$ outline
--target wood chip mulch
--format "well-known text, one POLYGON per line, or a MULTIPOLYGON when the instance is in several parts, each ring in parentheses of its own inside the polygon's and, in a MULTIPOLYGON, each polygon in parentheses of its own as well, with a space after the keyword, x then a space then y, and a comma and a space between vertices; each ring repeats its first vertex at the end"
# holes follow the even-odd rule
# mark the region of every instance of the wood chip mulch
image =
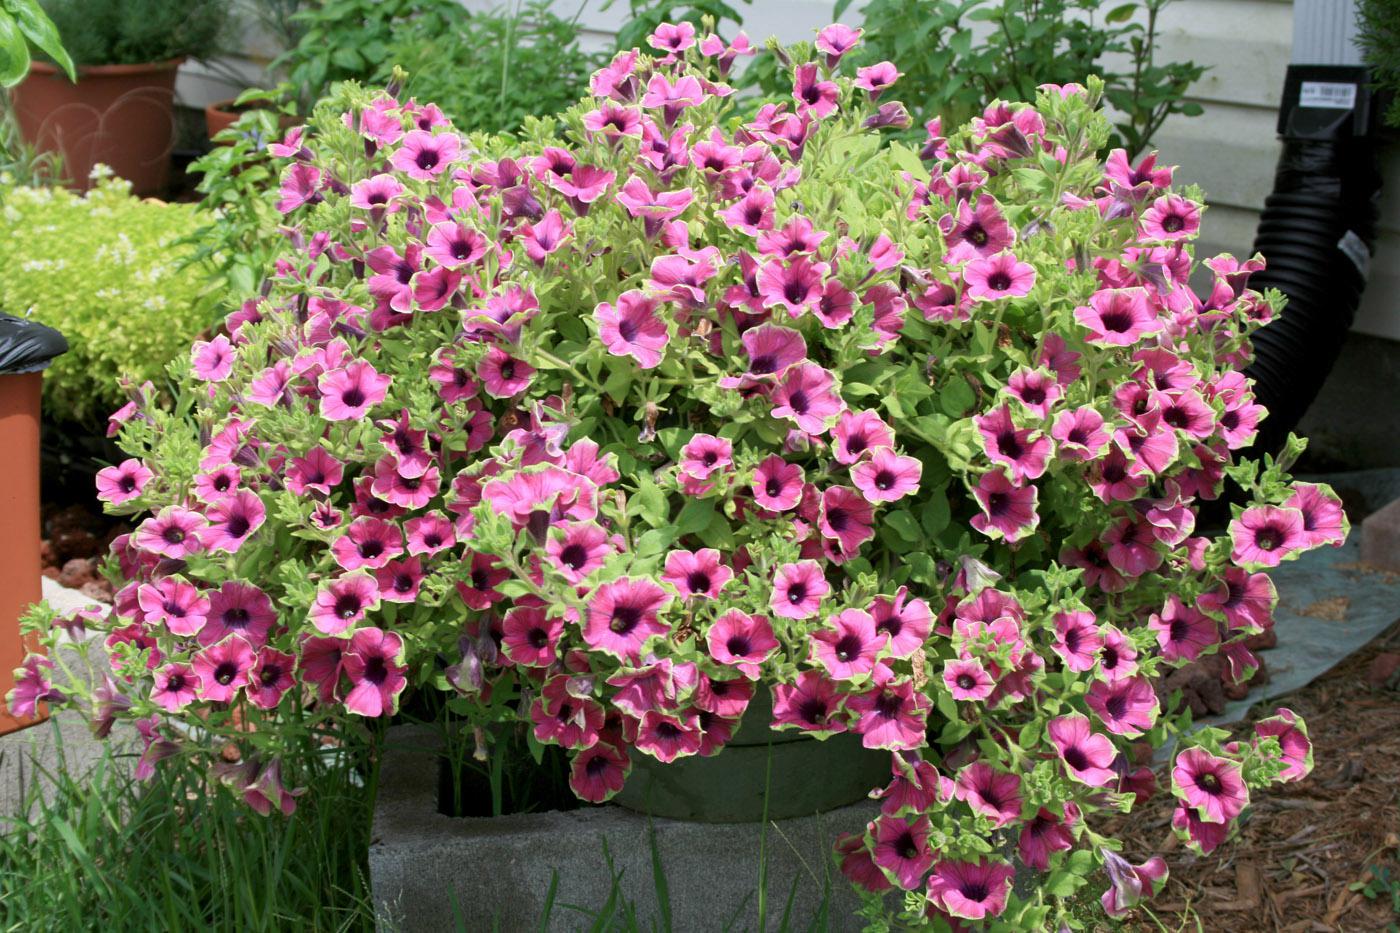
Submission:
POLYGON ((1304 689, 1252 709, 1248 720, 1232 730, 1242 738, 1251 734, 1252 723, 1284 705, 1305 718, 1314 746, 1315 770, 1306 780, 1256 793, 1237 836, 1203 859, 1177 842, 1169 826, 1172 809, 1169 774, 1158 772, 1158 794, 1132 814, 1122 827, 1130 854, 1137 862, 1155 853, 1163 854, 1171 868, 1168 886, 1148 905, 1156 919, 1141 912, 1124 924, 1128 930, 1227 930, 1231 933, 1329 931, 1381 931, 1400 920, 1392 911, 1388 894, 1374 901, 1349 886, 1369 880, 1371 865, 1388 866, 1393 877, 1400 873, 1400 627, 1399 623, 1304 689))

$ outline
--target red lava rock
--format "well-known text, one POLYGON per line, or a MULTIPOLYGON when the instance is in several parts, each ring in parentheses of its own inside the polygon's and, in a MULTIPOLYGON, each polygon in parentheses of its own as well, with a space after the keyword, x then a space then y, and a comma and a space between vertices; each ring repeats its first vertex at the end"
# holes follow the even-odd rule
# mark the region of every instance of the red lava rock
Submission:
POLYGON ((1186 665, 1170 673, 1162 683, 1162 691, 1166 696, 1179 689, 1182 693, 1183 702, 1190 708, 1194 716, 1223 713, 1226 697, 1217 665, 1210 663, 1214 658, 1207 658, 1186 665))
POLYGON ((61 561, 65 563, 73 558, 88 558, 96 554, 97 542, 97 537, 90 531, 79 529, 66 529, 54 533, 52 539, 55 555, 55 562, 61 561))
POLYGON ((1251 651, 1269 650, 1276 647, 1278 642, 1275 630, 1271 628, 1263 632, 1249 636, 1244 640, 1244 646, 1251 651))
POLYGON ((104 580, 92 580, 80 586, 79 591, 84 595, 92 599, 107 603, 112 603, 113 595, 110 584, 104 580))
POLYGON ((1374 688, 1380 688, 1400 685, 1400 653, 1392 652, 1385 652, 1378 655, 1373 659, 1367 672, 1367 682, 1374 688))
POLYGON ((42 568, 42 576, 51 579, 57 580, 60 574, 60 569, 52 565, 47 565, 42 568))
POLYGON ((74 558, 65 562, 57 579, 60 584, 66 587, 77 589, 94 580, 94 565, 90 559, 82 558, 74 558))
POLYGON ((1369 515, 1361 524, 1360 558, 1362 563, 1390 572, 1400 572, 1400 499, 1369 515))
POLYGON ((54 549, 51 541, 47 538, 42 538, 40 544, 40 550, 41 564, 46 567, 55 564, 55 559, 54 549))

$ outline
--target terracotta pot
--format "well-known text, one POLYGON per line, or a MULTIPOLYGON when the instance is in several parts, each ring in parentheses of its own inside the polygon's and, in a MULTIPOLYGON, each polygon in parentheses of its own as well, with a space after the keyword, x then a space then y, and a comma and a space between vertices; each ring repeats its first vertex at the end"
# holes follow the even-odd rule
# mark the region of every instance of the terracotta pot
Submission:
POLYGON ((207 132, 209 139, 214 142, 216 135, 236 123, 241 114, 233 109, 235 100, 229 99, 210 104, 204 109, 207 132))
POLYGON ((19 620, 31 604, 41 599, 39 436, 39 420, 42 372, 0 375, 0 449, 10 452, 0 463, 0 514, 5 514, 5 534, 0 540, 0 736, 47 718, 42 706, 37 717, 21 719, 8 711, 3 696, 14 686, 13 670, 19 666, 25 655, 39 647, 33 639, 20 637, 19 620))
POLYGON ((173 104, 176 71, 183 58, 164 62, 133 65, 82 66, 78 70, 79 80, 75 85, 52 64, 34 61, 28 77, 11 91, 20 129, 28 143, 46 151, 56 151, 63 156, 63 172, 75 190, 84 191, 90 186, 89 174, 95 163, 109 165, 116 174, 131 181, 136 194, 146 195, 158 193, 165 187, 174 135, 173 104))

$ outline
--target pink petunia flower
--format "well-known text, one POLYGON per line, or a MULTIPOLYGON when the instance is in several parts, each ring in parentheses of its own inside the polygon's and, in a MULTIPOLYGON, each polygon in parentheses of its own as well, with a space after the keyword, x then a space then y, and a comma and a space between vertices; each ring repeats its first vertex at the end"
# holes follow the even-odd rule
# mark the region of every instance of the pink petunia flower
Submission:
POLYGON ((642 648, 649 638, 666 634, 670 628, 659 619, 658 613, 669 604, 672 597, 652 581, 624 576, 599 586, 589 598, 582 637, 590 647, 624 661, 635 663, 640 660, 642 648))
POLYGON ((809 634, 812 660, 823 667, 832 680, 841 681, 856 679, 872 672, 881 651, 887 645, 887 636, 876 629, 873 616, 861 609, 847 609, 827 620, 827 625, 809 634))
POLYGON ((1036 281, 1035 268, 1028 263, 1020 262, 1011 252, 1002 252, 994 257, 973 259, 964 266, 962 274, 966 295, 974 301, 984 301, 1023 297, 1029 294, 1036 281))
POLYGON ((837 462, 847 465, 855 464, 881 449, 894 448, 894 432, 874 410, 854 411, 846 410, 841 413, 832 432, 834 444, 833 451, 837 462))
POLYGON ((306 456, 293 458, 287 468, 285 475, 287 489, 296 495, 303 496, 312 491, 316 491, 326 495, 342 481, 344 473, 343 464, 322 447, 318 445, 307 452, 306 456))
POLYGON ((1154 857, 1135 867, 1115 852, 1105 847, 1100 849, 1111 884, 1101 897, 1101 903, 1107 915, 1114 918, 1123 917, 1145 899, 1152 897, 1165 885, 1168 871, 1165 861, 1159 857, 1154 857))
POLYGON ((679 758, 699 754, 703 738, 696 714, 672 714, 656 710, 649 710, 642 716, 637 728, 635 746, 638 750, 650 755, 663 763, 670 763, 679 758))
POLYGON ((804 560, 794 563, 781 564, 776 570, 769 604, 776 616, 792 619, 807 619, 817 614, 823 598, 832 591, 817 561, 804 560))
POLYGON ((65 694, 54 687, 50 674, 55 668, 55 662, 39 654, 29 654, 24 657, 20 667, 15 669, 13 675, 13 687, 3 697, 7 711, 12 717, 28 719, 37 715, 39 703, 61 703, 67 699, 65 694))
POLYGON ((1092 612, 1081 610, 1055 613, 1054 621, 1056 640, 1051 646, 1070 672, 1082 673, 1093 669, 1098 662, 1098 657, 1104 643, 1103 636, 1096 623, 1092 612))
POLYGON ((818 365, 804 362, 789 367, 770 397, 774 405, 771 413, 773 417, 790 419, 803 431, 811 435, 819 435, 825 433, 845 406, 835 389, 835 380, 829 371, 818 365))
POLYGON ((751 488, 758 506, 773 512, 783 512, 794 508, 801 499, 804 485, 804 475, 801 467, 787 462, 776 454, 771 454, 762 461, 755 470, 751 488))
POLYGON ((350 202, 351 206, 365 210, 378 211, 386 215, 394 213, 401 209, 399 198, 406 190, 396 177, 387 173, 380 173, 352 184, 350 202))
POLYGON ((712 548, 704 548, 698 551, 674 550, 668 553, 661 581, 674 587, 684 601, 699 598, 714 600, 718 599, 723 588, 734 576, 733 570, 720 562, 720 551, 712 548))
POLYGON ((931 824, 927 814, 904 817, 892 817, 881 813, 873 823, 874 848, 873 853, 874 862, 891 881, 906 891, 915 889, 921 885, 934 860, 934 853, 930 846, 931 824))
POLYGON ((1202 820, 1212 823, 1229 823, 1242 812, 1249 801, 1249 794, 1239 765, 1233 761, 1213 755, 1198 746, 1178 752, 1172 771, 1173 793, 1189 808, 1195 810, 1202 820))
POLYGON ((208 524, 197 531, 201 544, 208 550, 234 554, 265 523, 266 509, 258 495, 246 489, 222 497, 207 508, 205 514, 208 524))
POLYGON ((877 102, 884 92, 894 85, 902 73, 898 71, 893 62, 883 61, 874 64, 858 68, 855 86, 867 91, 870 96, 872 103, 877 102))
POLYGON ((1032 534, 1039 525, 1040 518, 1037 511, 1038 493, 1034 485, 1015 486, 1001 470, 991 470, 981 476, 973 494, 982 511, 971 519, 972 527, 993 538, 1002 538, 1009 543, 1014 543, 1032 534))
POLYGON ((339 634, 363 621, 367 612, 377 608, 380 601, 379 588, 375 579, 363 570, 342 575, 318 590, 310 612, 311 621, 318 631, 328 635, 339 634))
POLYGON ((1155 632, 1163 658, 1171 662, 1187 662, 1196 660, 1205 650, 1218 643, 1219 637, 1216 622, 1194 608, 1184 604, 1178 595, 1172 593, 1160 614, 1154 613, 1149 617, 1148 627, 1155 632))
POLYGON ((352 636, 342 658, 342 671, 352 686, 343 699, 345 708, 351 713, 372 718, 393 714, 397 708, 398 696, 407 685, 407 667, 404 662, 404 645, 400 635, 371 627, 366 627, 357 630, 352 636))
POLYGON ((522 360, 516 358, 498 346, 492 345, 478 363, 477 375, 485 392, 493 398, 502 399, 512 398, 525 390, 530 384, 536 370, 522 360))
POLYGON ((1233 546, 1230 560, 1247 568, 1273 567, 1309 547, 1304 515, 1299 509, 1270 506, 1257 506, 1246 509, 1237 519, 1230 522, 1229 531, 1233 546))
POLYGON ((570 776, 570 788, 580 799, 596 804, 605 802, 621 790, 631 769, 631 760, 625 752, 606 742, 599 742, 591 747, 578 752, 571 761, 570 776))
POLYGON ((231 702, 248 682, 248 677, 255 661, 255 654, 251 645, 241 637, 234 635, 206 648, 194 656, 192 667, 199 684, 197 692, 201 699, 214 702, 231 702))
POLYGON ((416 602, 424 576, 421 557, 414 556, 405 560, 393 560, 374 571, 375 579, 382 601, 408 604, 416 602))
POLYGON ((837 23, 825 26, 818 33, 814 45, 817 51, 823 52, 826 56, 826 64, 829 69, 834 69, 842 57, 859 45, 863 32, 863 28, 853 28, 837 23))
POLYGON ((280 213, 287 214, 306 204, 315 204, 323 199, 321 192, 324 186, 321 170, 307 163, 298 161, 289 166, 282 176, 276 208, 280 213))
POLYGON ((1117 773, 1111 768, 1117 751, 1108 737, 1094 732, 1087 717, 1079 714, 1055 717, 1047 725, 1047 734, 1073 778, 1091 787, 1102 787, 1117 779, 1117 773))
POLYGON ((556 663, 558 643, 564 627, 564 619, 550 616, 544 607, 518 605, 506 612, 502 620, 501 651, 510 661, 523 666, 544 668, 556 663))
POLYGON ((320 410, 322 417, 330 421, 364 420, 370 409, 385 399, 392 377, 379 374, 369 362, 355 360, 342 367, 323 373, 318 380, 318 388, 321 393, 320 410))
POLYGON ((721 664, 734 667, 751 680, 757 680, 760 674, 760 665, 769 658, 779 646, 768 619, 763 616, 752 616, 736 608, 731 608, 712 623, 706 635, 706 644, 711 657, 721 664))
POLYGON ((1145 289, 1135 288, 1100 289, 1090 297, 1088 305, 1076 307, 1074 318, 1090 332, 1085 338, 1087 343, 1110 346, 1131 346, 1143 338, 1161 330, 1163 324, 1150 307, 1145 289))
POLYGON ((913 750, 925 746, 929 700, 923 693, 915 690, 911 678, 895 676, 885 664, 877 664, 871 678, 871 687, 868 691, 848 698, 847 708, 857 718, 853 730, 861 735, 863 747, 902 751, 913 750))
POLYGON ((1056 852, 1070 850, 1073 846, 1073 838, 1069 826, 1072 821, 1069 814, 1079 809, 1072 803, 1065 803, 1066 817, 1062 819, 1043 806, 1037 814, 1024 824, 1018 838, 1017 849, 1022 862, 1030 868, 1042 871, 1049 869, 1050 857, 1056 852))
POLYGON ((130 458, 115 466, 109 466, 99 471, 96 476, 97 498, 110 504, 117 505, 139 497, 149 482, 153 479, 155 474, 140 459, 130 458))
POLYGON ((796 68, 792 96, 798 103, 799 109, 804 115, 809 114, 819 120, 823 119, 835 111, 838 104, 840 92, 838 85, 833 81, 820 80, 818 64, 814 63, 807 63, 796 68))
POLYGON ((945 661, 942 677, 944 683, 954 700, 981 702, 991 695, 996 685, 995 681, 982 664, 975 659, 954 659, 945 661))
POLYGON ((227 379, 232 371, 235 353, 227 336, 220 334, 210 341, 195 341, 191 351, 191 371, 195 378, 208 382, 221 382, 227 379))
POLYGON ((1284 508, 1297 509, 1303 515, 1303 533, 1309 548, 1325 545, 1341 547, 1349 532, 1350 526, 1341 501, 1328 486, 1299 482, 1292 485, 1293 492, 1283 504, 1284 508))
POLYGON ((971 806, 973 811, 986 817, 997 827, 1005 826, 1019 818, 1022 805, 1020 790, 1021 780, 1017 774, 998 771, 988 763, 979 761, 963 767, 956 777, 956 797, 971 806))
POLYGON ((616 306, 604 301, 596 306, 594 315, 598 325, 600 338, 610 354, 617 356, 631 356, 642 369, 650 369, 659 365, 669 338, 666 323, 657 315, 658 301, 639 291, 628 291, 619 296, 616 306))
POLYGON ((447 170, 458 158, 462 148, 460 138, 452 133, 433 134, 422 130, 414 130, 405 135, 399 147, 390 158, 390 164, 397 170, 416 180, 430 181, 447 170))
POLYGON ((280 703, 283 697, 294 685, 293 673, 296 659, 293 655, 264 647, 258 654, 256 662, 250 674, 246 692, 249 702, 262 709, 268 710, 275 709, 280 703))
POLYGON ((1015 871, 1009 864, 994 860, 966 862, 945 859, 938 862, 929 878, 927 890, 928 896, 935 905, 952 916, 974 921, 999 916, 1005 909, 1015 871))
POLYGON ((183 636, 195 635, 206 623, 211 605, 209 598, 205 596, 192 584, 174 577, 166 577, 154 582, 142 584, 137 591, 137 601, 147 624, 164 624, 172 634, 183 636))
POLYGON ((885 447, 876 450, 872 458, 856 465, 851 470, 852 481, 870 503, 879 503, 895 501, 917 491, 922 471, 922 462, 914 458, 897 455, 892 449, 885 447))
POLYGON ((974 422, 983 440, 983 447, 987 455, 993 462, 1002 464, 1010 468, 1011 478, 1018 486, 1043 475, 1053 446, 1051 440, 1033 429, 1018 428, 1012 418, 1009 405, 1004 404, 987 414, 976 416, 974 422))
POLYGON ((1147 239, 1172 241, 1193 237, 1198 233, 1200 226, 1200 209, 1198 205, 1177 195, 1169 194, 1157 198, 1141 217, 1142 234, 1147 239))
POLYGON ((266 644, 277 619, 271 600, 261 588, 243 581, 231 580, 224 583, 209 595, 209 608, 206 622, 198 631, 199 644, 207 646, 223 640, 230 635, 237 635, 256 650, 266 644))
POLYGON ((1158 700, 1150 682, 1145 677, 1135 676, 1113 681, 1094 680, 1084 701, 1110 732, 1134 739, 1148 731, 1155 725, 1159 710, 1158 700))
POLYGON ((876 624, 876 630, 889 636, 888 653, 893 658, 908 658, 923 648, 932 628, 933 616, 928 603, 921 599, 909 599, 909 589, 901 585, 893 599, 882 596, 875 598, 868 609, 876 624))
POLYGON ((168 712, 177 712, 186 707, 196 699, 196 687, 199 681, 189 664, 170 663, 154 671, 150 700, 168 712))
POLYGON ((199 534, 207 523, 205 518, 197 512, 178 506, 164 506, 155 515, 144 520, 131 536, 131 544, 142 551, 179 561, 201 550, 199 534))
POLYGON ((779 259, 771 259, 763 264, 759 271, 757 285, 764 307, 786 309, 789 317, 798 318, 804 311, 813 311, 822 300, 824 287, 830 268, 826 263, 815 261, 805 255, 796 255, 785 262, 779 259))
POLYGON ((1278 778, 1285 782, 1294 782, 1302 780, 1313 770, 1312 744, 1303 721, 1287 708, 1278 708, 1273 716, 1258 721, 1255 725, 1255 732, 1258 739, 1271 738, 1278 740, 1284 766, 1278 778))
POLYGON ((846 725, 842 718, 843 707, 842 696, 833 682, 819 671, 807 670, 799 673, 794 684, 773 683, 772 688, 773 728, 793 726, 805 732, 827 735, 845 731, 846 725))
POLYGON ((823 537, 837 541, 843 554, 855 554, 863 543, 874 537, 873 510, 869 501, 855 490, 848 487, 832 486, 822 491, 818 527, 823 537))
POLYGON ((570 583, 578 584, 593 572, 602 567, 605 559, 615 551, 606 531, 600 526, 591 522, 569 522, 551 529, 546 545, 546 552, 551 562, 570 583))
POLYGON ((352 522, 341 536, 332 543, 331 552, 337 564, 344 569, 352 571, 362 568, 377 569, 402 555, 404 551, 402 531, 397 524, 373 517, 363 517, 352 522))

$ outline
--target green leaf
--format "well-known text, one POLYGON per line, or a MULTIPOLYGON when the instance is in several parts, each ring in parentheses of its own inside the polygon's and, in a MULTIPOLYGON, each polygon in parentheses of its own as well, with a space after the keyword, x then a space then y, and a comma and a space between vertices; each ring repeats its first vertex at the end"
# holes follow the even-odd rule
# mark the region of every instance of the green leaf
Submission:
POLYGON ((30 57, 27 43, 16 22, 7 14, 0 12, 0 86, 9 87, 19 83, 28 73, 30 57))
POLYGON ((696 533, 706 528, 716 516, 715 506, 713 500, 697 499, 692 499, 683 507, 676 521, 676 531, 678 536, 696 533))
POLYGON ((1125 3, 1111 10, 1105 17, 1105 22, 1109 24, 1117 24, 1126 22, 1132 18, 1137 9, 1137 3, 1125 3))
POLYGON ((52 21, 35 0, 11 0, 6 5, 21 31, 33 45, 53 59, 65 72, 71 81, 77 81, 73 62, 63 46, 59 32, 52 21))
POLYGON ((920 520, 925 533, 931 538, 936 538, 948 525, 950 521, 950 507, 946 495, 941 491, 934 491, 929 493, 929 498, 920 515, 920 520))
POLYGON ((905 540, 911 543, 916 543, 922 540, 922 534, 918 524, 908 512, 900 510, 891 512, 883 516, 883 522, 891 528, 905 540))
POLYGON ((965 379, 959 375, 953 378, 940 394, 939 401, 940 408, 950 417, 961 418, 966 411, 972 407, 975 402, 975 393, 965 379))

